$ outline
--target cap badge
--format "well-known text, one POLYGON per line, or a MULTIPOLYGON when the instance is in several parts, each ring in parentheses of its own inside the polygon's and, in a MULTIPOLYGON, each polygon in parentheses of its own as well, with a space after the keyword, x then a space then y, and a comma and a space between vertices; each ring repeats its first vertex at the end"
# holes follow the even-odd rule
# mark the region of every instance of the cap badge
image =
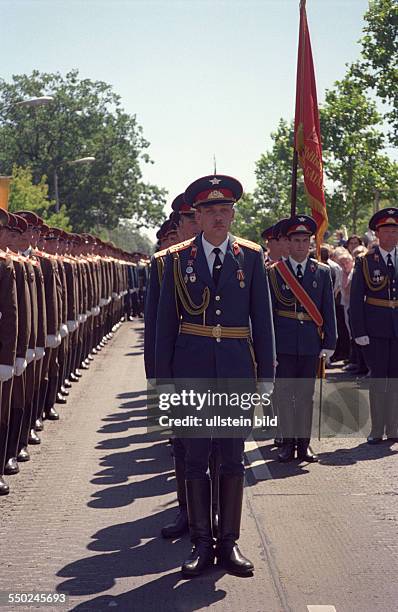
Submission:
POLYGON ((217 179, 217 177, 213 177, 215 178, 209 180, 209 182, 213 185, 217 185, 222 182, 221 179, 217 179))
POLYGON ((305 222, 305 218, 303 217, 298 217, 299 222, 303 223, 305 222))
POLYGON ((208 195, 208 199, 217 199, 219 198, 224 199, 224 195, 222 192, 217 190, 212 190, 208 195))

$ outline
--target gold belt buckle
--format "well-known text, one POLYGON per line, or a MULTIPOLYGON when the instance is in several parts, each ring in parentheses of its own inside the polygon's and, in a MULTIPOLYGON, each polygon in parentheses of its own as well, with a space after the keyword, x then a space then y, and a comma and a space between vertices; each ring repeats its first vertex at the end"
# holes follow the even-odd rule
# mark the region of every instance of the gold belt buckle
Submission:
POLYGON ((221 338, 222 332, 221 326, 219 325, 212 327, 212 334, 214 338, 221 338))
POLYGON ((303 319, 304 321, 304 313, 300 311, 300 312, 297 313, 297 316, 298 320, 302 321, 303 319))

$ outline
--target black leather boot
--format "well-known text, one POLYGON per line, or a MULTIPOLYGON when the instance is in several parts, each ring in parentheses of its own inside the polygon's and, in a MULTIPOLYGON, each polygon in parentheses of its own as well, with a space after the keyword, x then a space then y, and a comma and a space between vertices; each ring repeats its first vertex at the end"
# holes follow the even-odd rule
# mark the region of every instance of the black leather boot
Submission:
POLYGON ((191 540, 194 545, 191 553, 182 566, 182 574, 186 577, 190 577, 199 575, 208 567, 214 564, 214 551, 211 530, 210 508, 211 502, 210 479, 195 479, 186 481, 186 488, 189 528, 191 540))
POLYGON ((8 495, 9 493, 9 487, 7 483, 4 480, 2 476, 0 476, 0 495, 8 495))
POLYGON ((219 477, 221 457, 219 449, 216 443, 213 440, 211 453, 209 459, 209 470, 211 481, 211 512, 212 530, 213 538, 217 539, 219 526, 219 477))
POLYGON ((175 457, 174 460, 177 491, 177 497, 179 505, 179 511, 174 521, 164 526, 161 531, 163 538, 176 538, 188 532, 188 519, 186 495, 185 484, 185 462, 183 458, 175 457))
POLYGON ((283 438, 283 444, 279 453, 278 452, 278 457, 279 461, 283 463, 293 461, 295 454, 295 444, 293 438, 283 438))
POLYGON ((4 472, 4 474, 9 475, 14 475, 20 472, 18 464, 17 459, 16 457, 12 457, 7 460, 7 461, 5 465, 4 472))
POLYGON ((318 462, 318 456, 313 453, 309 445, 310 439, 306 438, 299 438, 297 441, 297 456, 299 461, 303 461, 311 463, 318 462))
POLYGON ((242 507, 244 476, 221 475, 219 492, 220 510, 219 533, 216 549, 217 563, 222 566, 231 573, 241 576, 251 575, 254 569, 253 563, 241 553, 236 543, 239 538, 242 507))

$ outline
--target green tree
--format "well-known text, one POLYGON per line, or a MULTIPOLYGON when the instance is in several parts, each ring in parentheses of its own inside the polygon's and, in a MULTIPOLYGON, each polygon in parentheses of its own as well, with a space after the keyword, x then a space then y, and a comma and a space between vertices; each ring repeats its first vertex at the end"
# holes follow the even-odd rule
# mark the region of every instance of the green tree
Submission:
MULTIPOLYGON (((242 236, 257 242, 261 241, 260 237, 262 230, 284 217, 290 216, 291 181, 293 149, 293 126, 281 118, 277 128, 271 135, 272 141, 272 148, 263 154, 256 163, 256 187, 252 195, 248 194, 238 203, 234 225, 234 231, 242 236)), ((297 205, 297 211, 306 211, 307 205, 303 188, 303 182, 299 169, 298 174, 297 205)))
POLYGON ((321 129, 323 141, 323 152, 325 173, 330 182, 329 194, 327 198, 329 222, 332 229, 343 224, 355 232, 363 229, 378 199, 384 199, 393 204, 397 197, 397 166, 384 152, 384 135, 382 129, 382 118, 376 108, 376 104, 367 97, 358 81, 348 71, 344 79, 336 82, 334 88, 326 92, 325 104, 321 110, 321 129))
POLYGON ((129 252, 137 251, 149 255, 153 253, 154 249, 154 245, 149 238, 138 231, 136 226, 130 220, 123 220, 117 227, 107 232, 106 239, 112 241, 119 247, 129 252))
POLYGON ((120 97, 114 93, 110 85, 103 82, 80 79, 77 69, 64 75, 34 72, 30 75, 15 75, 11 83, 0 81, 0 141, 3 145, 0 149, 0 169, 3 174, 9 173, 14 163, 31 168, 34 182, 38 183, 43 175, 47 175, 49 180, 49 197, 54 200, 54 171, 58 168, 60 201, 65 204, 74 229, 78 231, 88 231, 99 225, 110 228, 117 227, 120 218, 132 218, 139 226, 151 226, 159 223, 163 217, 164 192, 156 186, 145 184, 142 179, 141 164, 151 162, 146 151, 149 145, 145 139, 135 116, 127 114, 121 107, 120 97), (52 94, 54 101, 45 107, 29 108, 16 105, 18 101, 45 94, 52 94), (66 162, 93 155, 97 161, 91 164, 71 165, 66 162))
POLYGON ((32 173, 30 168, 21 168, 14 166, 12 174, 12 180, 10 185, 9 208, 11 212, 26 210, 33 211, 45 220, 48 225, 58 227, 67 230, 71 229, 65 206, 62 206, 58 213, 53 213, 53 202, 48 199, 48 186, 46 183, 46 177, 42 176, 37 184, 33 184, 32 179, 32 173))
POLYGON ((391 143, 398 145, 398 3, 394 0, 370 0, 368 11, 363 15, 366 23, 363 30, 364 35, 360 41, 362 45, 361 59, 351 67, 351 72, 366 87, 371 88, 376 94, 387 106, 385 117, 393 129, 390 135, 391 143))

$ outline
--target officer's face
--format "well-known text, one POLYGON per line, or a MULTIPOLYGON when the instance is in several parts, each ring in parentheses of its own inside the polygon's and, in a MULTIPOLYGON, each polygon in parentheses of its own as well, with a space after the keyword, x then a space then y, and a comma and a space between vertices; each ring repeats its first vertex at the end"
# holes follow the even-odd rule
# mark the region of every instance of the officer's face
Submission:
POLYGON ((270 258, 274 261, 277 261, 281 256, 282 255, 281 250, 281 246, 279 240, 272 239, 267 241, 267 246, 269 253, 270 258))
POLYGON ((195 216, 199 226, 210 243, 216 245, 222 243, 226 238, 234 217, 234 207, 230 204, 213 204, 209 205, 200 206, 196 209, 195 216))
POLYGON ((180 235, 182 240, 186 240, 191 238, 197 235, 201 231, 196 220, 195 215, 191 215, 183 214, 180 219, 179 230, 180 235))
POLYGON ((310 245, 310 235, 293 234, 289 239, 290 251, 290 256, 296 261, 300 262, 304 260, 308 256, 310 245))
POLYGON ((379 239, 380 247, 387 251, 391 251, 398 243, 398 227, 391 227, 385 226, 380 228, 376 231, 376 235, 379 239))
POLYGON ((279 243, 281 252, 281 256, 286 257, 288 257, 290 252, 290 242, 288 238, 284 236, 279 238, 279 243))

